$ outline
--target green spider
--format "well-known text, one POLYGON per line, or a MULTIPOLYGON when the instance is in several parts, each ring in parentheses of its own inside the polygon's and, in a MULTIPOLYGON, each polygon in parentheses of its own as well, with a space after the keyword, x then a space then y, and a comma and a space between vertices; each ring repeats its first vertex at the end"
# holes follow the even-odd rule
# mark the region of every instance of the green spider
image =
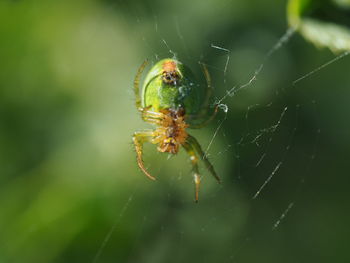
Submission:
POLYGON ((150 131, 143 131, 135 132, 133 136, 133 141, 137 155, 137 162, 139 167, 149 179, 156 180, 146 169, 142 160, 143 146, 143 142, 149 142, 154 144, 158 144, 158 151, 173 154, 177 154, 181 145, 189 155, 193 168, 193 172, 195 187, 195 201, 198 202, 199 185, 201 179, 198 166, 198 160, 201 159, 209 171, 216 179, 220 184, 220 180, 197 140, 192 136, 187 133, 186 128, 199 128, 204 126, 213 119, 217 112, 218 106, 214 107, 212 114, 208 117, 210 108, 209 101, 211 94, 211 83, 209 74, 207 68, 202 64, 204 73, 208 86, 204 88, 196 82, 190 69, 177 60, 168 58, 160 61, 153 66, 147 75, 143 84, 141 97, 139 86, 141 76, 147 64, 146 60, 140 67, 134 81, 134 89, 136 100, 136 107, 141 114, 143 121, 156 125, 157 129, 150 131))

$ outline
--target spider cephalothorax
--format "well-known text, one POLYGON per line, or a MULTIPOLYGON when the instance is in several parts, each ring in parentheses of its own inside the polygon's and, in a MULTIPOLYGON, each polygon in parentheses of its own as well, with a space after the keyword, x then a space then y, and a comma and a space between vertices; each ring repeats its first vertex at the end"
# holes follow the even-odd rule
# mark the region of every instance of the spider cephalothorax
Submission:
POLYGON ((159 127, 154 131, 155 135, 154 142, 158 144, 158 151, 163 152, 167 152, 172 154, 176 154, 179 150, 179 146, 184 144, 188 136, 186 129, 189 125, 185 121, 185 113, 181 107, 179 110, 169 109, 165 109, 161 110, 163 117, 159 123, 159 127))
POLYGON ((206 90, 197 83, 190 70, 179 61, 172 59, 164 59, 155 64, 146 77, 142 90, 142 97, 140 97, 139 90, 139 83, 140 77, 146 65, 146 62, 142 64, 134 81, 134 88, 136 99, 136 107, 141 112, 143 120, 157 126, 155 130, 151 131, 147 131, 135 132, 133 139, 137 156, 137 161, 140 168, 150 179, 155 180, 150 174, 145 167, 142 159, 143 147, 144 142, 150 142, 158 145, 158 151, 173 154, 177 154, 181 145, 190 156, 190 161, 192 162, 195 187, 195 200, 198 201, 199 184, 201 179, 198 166, 198 160, 203 160, 205 165, 212 175, 220 182, 219 178, 216 174, 213 167, 202 150, 200 145, 195 138, 188 134, 186 128, 197 128, 205 125, 216 113, 218 107, 215 107, 211 118, 201 119, 207 116, 208 104, 208 99, 210 95, 210 80, 207 68, 203 68, 208 85, 206 90), (197 120, 197 124, 193 123, 197 120))

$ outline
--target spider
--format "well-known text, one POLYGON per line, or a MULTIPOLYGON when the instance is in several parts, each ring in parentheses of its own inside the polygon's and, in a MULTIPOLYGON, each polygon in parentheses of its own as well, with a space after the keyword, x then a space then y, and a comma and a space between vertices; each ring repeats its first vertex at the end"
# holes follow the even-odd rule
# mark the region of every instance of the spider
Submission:
POLYGON ((204 126, 214 118, 218 110, 218 104, 213 108, 209 108, 209 101, 211 94, 211 80, 207 69, 203 63, 202 65, 207 84, 207 88, 196 83, 193 74, 190 69, 179 61, 174 59, 167 58, 160 61, 151 68, 145 79, 142 89, 142 95, 140 95, 140 78, 147 64, 146 60, 139 68, 134 81, 134 91, 136 99, 136 107, 141 114, 143 120, 156 126, 156 130, 141 131, 135 132, 133 136, 133 141, 137 155, 137 162, 139 167, 149 179, 156 180, 146 169, 142 158, 143 152, 143 143, 148 142, 158 145, 157 150, 164 153, 177 154, 181 145, 190 157, 192 165, 195 188, 195 202, 198 203, 199 189, 201 178, 197 161, 202 160, 209 171, 220 184, 220 179, 217 175, 212 165, 196 139, 187 132, 187 128, 200 128, 204 126))

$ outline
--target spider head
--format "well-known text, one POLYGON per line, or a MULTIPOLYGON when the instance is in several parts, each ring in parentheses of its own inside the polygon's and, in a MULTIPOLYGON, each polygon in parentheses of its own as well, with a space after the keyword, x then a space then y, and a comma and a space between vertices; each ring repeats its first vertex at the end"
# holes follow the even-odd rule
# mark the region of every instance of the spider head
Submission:
POLYGON ((174 139, 176 138, 168 137, 167 137, 159 144, 158 149, 161 152, 167 152, 172 154, 176 154, 179 150, 179 143, 174 139))

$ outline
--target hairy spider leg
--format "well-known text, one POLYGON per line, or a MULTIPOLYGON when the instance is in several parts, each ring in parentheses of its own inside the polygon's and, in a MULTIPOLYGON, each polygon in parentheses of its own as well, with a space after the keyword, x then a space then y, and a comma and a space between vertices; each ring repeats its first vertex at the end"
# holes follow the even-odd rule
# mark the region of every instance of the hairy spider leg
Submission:
POLYGON ((186 151, 190 156, 191 164, 192 162, 193 175, 195 186, 195 202, 198 202, 199 196, 200 178, 198 163, 198 159, 199 159, 192 144, 186 142, 182 145, 186 151))
POLYGON ((160 112, 151 111, 149 110, 152 106, 151 105, 149 106, 144 108, 140 108, 141 116, 144 121, 147 122, 154 124, 160 124, 162 119, 164 119, 164 114, 160 112))
POLYGON ((157 180, 154 177, 149 174, 144 165, 143 158, 142 160, 143 150, 143 144, 146 142, 151 142, 151 144, 154 137, 154 132, 152 131, 142 131, 140 132, 135 132, 133 136, 133 141, 137 155, 137 162, 140 169, 144 172, 146 176, 153 180, 157 180))
POLYGON ((186 142, 182 145, 186 151, 190 156, 190 159, 192 164, 193 174, 195 186, 195 200, 197 203, 199 198, 199 194, 200 180, 201 180, 198 166, 198 161, 199 159, 203 160, 204 163, 206 167, 209 171, 220 184, 221 182, 220 178, 217 175, 212 165, 209 161, 205 154, 202 150, 200 145, 197 140, 193 137, 189 135, 186 142))
POLYGON ((203 106, 207 107, 205 106, 209 104, 209 101, 211 97, 212 93, 211 78, 208 70, 206 65, 204 63, 200 62, 199 64, 203 67, 202 68, 206 81, 207 85, 206 94, 206 96, 204 100, 202 105, 205 105, 203 106))
POLYGON ((141 112, 141 116, 143 120, 149 123, 154 124, 160 124, 160 120, 165 117, 163 113, 151 111, 149 109, 153 106, 143 107, 142 108, 142 103, 140 94, 140 90, 139 86, 140 82, 140 78, 144 70, 148 63, 148 60, 145 60, 141 65, 139 68, 134 80, 134 87, 135 103, 137 110, 141 112))
POLYGON ((200 145, 196 139, 193 136, 189 135, 188 134, 187 141, 197 152, 200 157, 203 161, 207 169, 218 182, 219 183, 221 183, 221 179, 219 177, 216 173, 213 166, 208 159, 206 155, 203 151, 200 145))
POLYGON ((140 78, 145 68, 148 63, 148 60, 145 60, 141 65, 139 68, 134 80, 134 86, 135 102, 136 108, 140 111, 142 111, 143 110, 141 100, 139 85, 140 83, 140 78))
POLYGON ((208 70, 206 65, 200 62, 206 81, 207 84, 206 95, 203 102, 201 111, 197 114, 193 115, 188 115, 187 117, 188 119, 199 120, 197 119, 202 120, 200 123, 191 125, 190 128, 195 128, 193 129, 201 128, 205 126, 209 123, 215 118, 218 111, 218 106, 220 105, 215 105, 215 106, 213 110, 210 114, 211 115, 208 114, 210 109, 208 106, 209 104, 209 100, 211 97, 212 93, 211 78, 208 70))
POLYGON ((194 129, 198 129, 204 127, 210 123, 216 116, 218 112, 219 106, 217 103, 214 107, 213 111, 212 111, 209 116, 208 113, 209 109, 208 108, 204 111, 197 115, 186 115, 187 119, 192 120, 190 119, 197 120, 199 119, 202 120, 200 123, 196 124, 192 124, 188 127, 194 129))

